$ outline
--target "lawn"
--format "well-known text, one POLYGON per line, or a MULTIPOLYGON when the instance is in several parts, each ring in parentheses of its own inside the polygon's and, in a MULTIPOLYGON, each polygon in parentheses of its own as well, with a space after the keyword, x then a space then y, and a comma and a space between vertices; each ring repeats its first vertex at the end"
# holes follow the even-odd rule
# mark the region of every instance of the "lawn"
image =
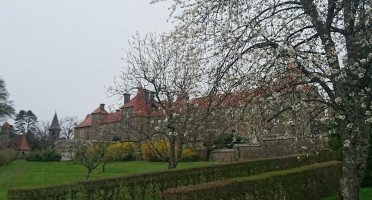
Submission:
MULTIPOLYGON (((359 195, 360 200, 372 200, 372 188, 361 188, 359 195)), ((325 200, 337 200, 337 194, 333 194, 333 195, 329 197, 324 199, 325 200)))
MULTIPOLYGON (((0 199, 6 199, 7 191, 10 188, 32 187, 39 186, 45 186, 57 184, 73 182, 85 179, 86 169, 84 166, 70 162, 27 162, 24 160, 16 160, 10 164, 0 168, 0 199)), ((166 170, 168 164, 164 162, 129 161, 127 162, 114 162, 106 164, 106 172, 102 174, 102 170, 101 166, 92 172, 91 179, 105 177, 119 176, 127 174, 140 173, 152 171, 166 170)), ((189 162, 185 163, 180 163, 177 167, 177 169, 194 167, 206 165, 217 164, 217 162, 189 162)))

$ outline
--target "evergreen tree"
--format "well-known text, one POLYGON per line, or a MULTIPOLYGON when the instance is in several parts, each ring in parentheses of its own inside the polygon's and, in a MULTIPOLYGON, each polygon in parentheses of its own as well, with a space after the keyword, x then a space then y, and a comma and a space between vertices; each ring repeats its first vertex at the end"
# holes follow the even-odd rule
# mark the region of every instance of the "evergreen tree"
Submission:
POLYGON ((24 110, 20 110, 18 114, 17 113, 15 121, 16 129, 15 127, 17 135, 18 134, 22 134, 31 133, 35 134, 37 130, 37 126, 36 125, 38 121, 36 115, 30 110, 26 111, 24 110))
POLYGON ((18 134, 26 134, 26 138, 27 142, 32 150, 36 149, 40 149, 40 143, 37 137, 38 130, 37 127, 37 123, 38 121, 36 115, 30 110, 26 111, 24 110, 20 110, 18 114, 16 115, 15 124, 15 132, 18 134))
POLYGON ((8 100, 8 98, 9 94, 6 89, 4 79, 3 81, 0 77, 0 119, 2 119, 7 117, 11 117, 15 112, 12 102, 8 100))

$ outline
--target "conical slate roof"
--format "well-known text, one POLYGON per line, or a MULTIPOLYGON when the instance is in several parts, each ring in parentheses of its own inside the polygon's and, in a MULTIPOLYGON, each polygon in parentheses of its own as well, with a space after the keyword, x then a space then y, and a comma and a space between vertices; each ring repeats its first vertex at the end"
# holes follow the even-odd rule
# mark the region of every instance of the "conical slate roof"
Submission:
POLYGON ((61 130, 58 120, 57 114, 55 112, 55 114, 50 127, 49 130, 61 130))

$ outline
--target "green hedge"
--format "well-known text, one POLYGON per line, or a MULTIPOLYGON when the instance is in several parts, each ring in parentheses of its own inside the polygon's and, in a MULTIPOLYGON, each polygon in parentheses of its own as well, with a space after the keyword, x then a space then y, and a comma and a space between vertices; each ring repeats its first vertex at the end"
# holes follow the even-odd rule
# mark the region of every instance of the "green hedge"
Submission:
POLYGON ((60 161, 62 157, 62 155, 53 150, 48 149, 42 152, 38 150, 36 151, 31 152, 26 158, 26 161, 32 161, 47 162, 56 161, 60 161))
POLYGON ((332 161, 330 162, 320 163, 282 171, 276 171, 248 177, 242 177, 197 185, 166 189, 162 195, 162 200, 183 200, 198 199, 209 200, 222 199, 226 200, 231 199, 237 200, 249 199, 272 200, 276 199, 280 200, 284 199, 291 200, 309 200, 320 199, 328 196, 339 188, 339 179, 341 175, 341 171, 342 163, 338 161, 332 161))
POLYGON ((7 149, 3 148, 5 149, 0 149, 0 167, 3 167, 1 166, 6 165, 10 163, 16 159, 18 152, 12 149, 7 149))
POLYGON ((324 161, 334 160, 334 154, 326 151, 315 155, 304 155, 265 159, 253 160, 249 161, 200 167, 196 168, 168 170, 164 171, 137 174, 118 177, 97 179, 78 182, 70 184, 61 185, 46 187, 42 187, 23 189, 12 189, 8 190, 8 200, 24 200, 53 199, 160 199, 162 191, 169 188, 192 185, 220 180, 227 178, 241 177, 254 175, 271 171, 282 170, 311 164, 324 161))

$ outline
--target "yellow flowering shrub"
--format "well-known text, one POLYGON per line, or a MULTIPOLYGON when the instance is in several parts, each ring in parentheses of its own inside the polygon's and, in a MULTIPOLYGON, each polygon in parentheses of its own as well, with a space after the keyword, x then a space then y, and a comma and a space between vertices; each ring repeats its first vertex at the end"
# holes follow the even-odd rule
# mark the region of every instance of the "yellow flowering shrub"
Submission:
MULTIPOLYGON (((166 160, 164 159, 169 157, 170 149, 170 143, 167 141, 147 141, 141 145, 142 158, 145 160, 150 161, 164 161, 166 160)), ((181 158, 184 161, 194 161, 197 159, 197 155, 195 151, 190 147, 185 147, 187 148, 184 148, 182 153, 181 158)), ((175 151, 177 152, 178 148, 176 145, 175 151)))
POLYGON ((116 161, 129 160, 133 159, 135 151, 135 143, 133 142, 122 142, 124 143, 117 142, 117 143, 109 145, 106 150, 105 157, 105 159, 112 161, 116 161))

